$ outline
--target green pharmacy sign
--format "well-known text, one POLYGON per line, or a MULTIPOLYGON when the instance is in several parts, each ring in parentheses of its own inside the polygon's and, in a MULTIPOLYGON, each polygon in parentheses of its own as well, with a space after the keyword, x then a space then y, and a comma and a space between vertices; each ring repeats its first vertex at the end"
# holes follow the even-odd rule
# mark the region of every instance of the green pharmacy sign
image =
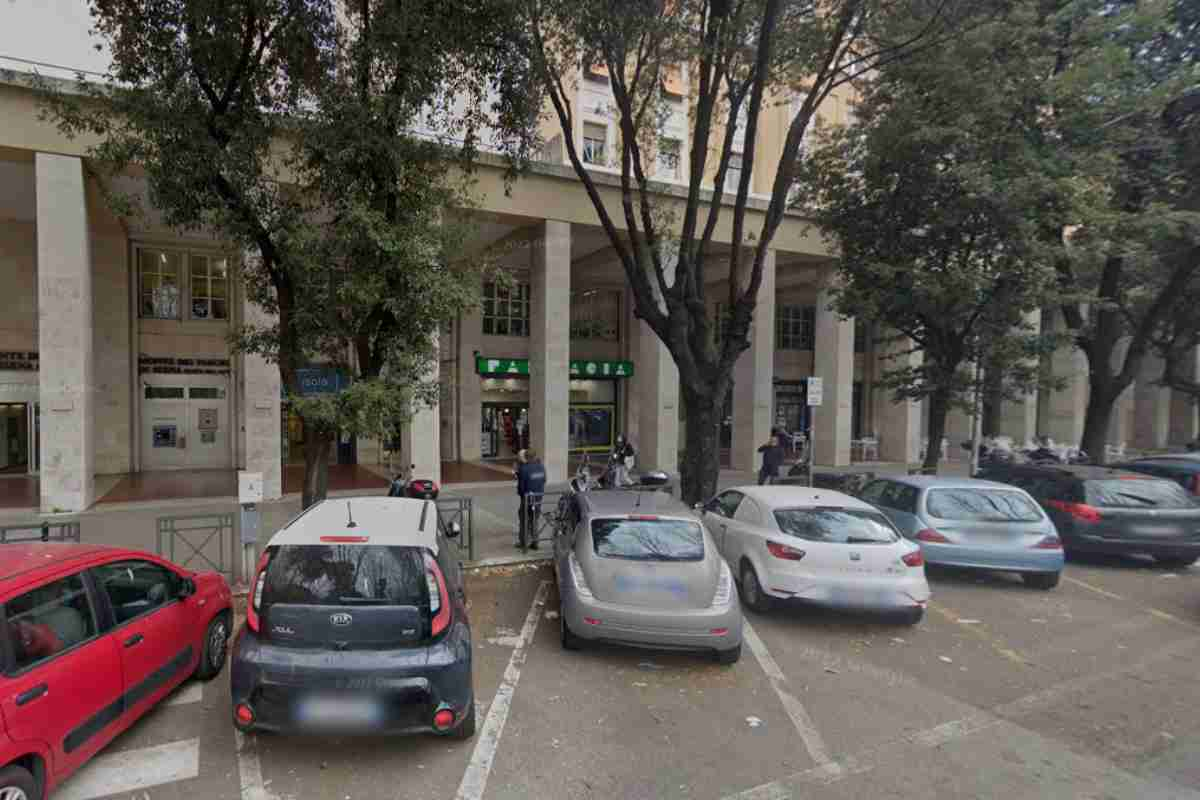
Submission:
MULTIPOLYGON (((569 364, 570 377, 575 378, 627 378, 634 374, 633 361, 572 360, 569 364)), ((492 357, 476 356, 476 370, 478 374, 500 376, 529 376, 529 359, 490 358, 492 357)))

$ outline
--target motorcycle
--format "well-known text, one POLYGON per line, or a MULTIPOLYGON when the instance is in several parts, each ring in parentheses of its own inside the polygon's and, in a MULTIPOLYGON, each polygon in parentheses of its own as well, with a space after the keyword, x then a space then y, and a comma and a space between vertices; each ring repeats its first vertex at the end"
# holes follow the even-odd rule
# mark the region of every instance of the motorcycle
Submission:
POLYGON ((410 464, 406 470, 393 478, 389 487, 388 497, 401 497, 417 499, 437 500, 440 491, 437 483, 430 479, 414 479, 411 474, 416 465, 410 464))

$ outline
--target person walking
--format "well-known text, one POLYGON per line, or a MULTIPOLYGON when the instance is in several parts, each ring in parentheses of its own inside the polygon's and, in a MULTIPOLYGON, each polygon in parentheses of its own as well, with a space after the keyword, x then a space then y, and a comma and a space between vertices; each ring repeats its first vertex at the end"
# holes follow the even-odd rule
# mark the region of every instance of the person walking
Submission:
POLYGON ((758 485, 775 484, 784 462, 784 451, 779 442, 779 437, 773 435, 767 442, 758 448, 758 452, 762 454, 762 464, 759 472, 758 485))
POLYGON ((545 491, 546 473, 540 458, 534 450, 524 450, 520 459, 521 463, 517 470, 517 491, 519 498, 519 507, 518 516, 519 532, 517 546, 523 550, 532 538, 529 548, 537 550, 538 546, 533 530, 536 520, 540 517, 541 501, 545 491))

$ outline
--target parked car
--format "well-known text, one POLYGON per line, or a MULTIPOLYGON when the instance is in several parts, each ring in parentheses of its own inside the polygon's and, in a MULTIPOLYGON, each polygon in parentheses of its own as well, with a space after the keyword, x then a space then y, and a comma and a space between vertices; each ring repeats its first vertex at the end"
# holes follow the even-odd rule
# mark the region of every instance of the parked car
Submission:
POLYGON ((883 511, 906 539, 919 543, 927 564, 1012 571, 1019 573, 1026 584, 1036 588, 1050 589, 1058 585, 1064 561, 1062 544, 1053 523, 1032 497, 1020 488, 983 480, 919 476, 900 476, 872 481, 858 497, 883 511))
POLYGON ((1165 566, 1182 567, 1194 563, 1200 556, 1200 504, 1175 482, 1128 471, 1096 466, 1056 466, 1010 465, 1005 467, 990 466, 981 472, 981 477, 1019 486, 1037 500, 1054 523, 1066 552, 1089 552, 1150 555, 1165 566))
POLYGON ((562 647, 573 650, 588 642, 603 642, 645 648, 695 651, 713 654, 720 663, 732 664, 740 658, 742 643, 742 617, 731 574, 710 537, 687 507, 663 492, 592 491, 571 495, 555 538, 554 557, 561 604, 560 622, 562 647))
POLYGON ((81 544, 28 543, 0 545, 0 595, 5 621, 0 699, 3 731, 0 742, 0 798, 43 798, 190 676, 210 680, 224 668, 231 617, 231 592, 223 577, 215 573, 195 573, 140 551, 81 544))
POLYGON ((702 519, 726 561, 739 579, 742 597, 746 605, 759 612, 769 611, 777 600, 801 600, 837 608, 899 612, 909 624, 919 623, 930 595, 920 547, 903 539, 884 514, 866 503, 836 491, 788 486, 744 486, 723 491, 702 508, 702 519))
POLYGON ((1200 495, 1200 454, 1163 455, 1143 458, 1111 465, 1112 468, 1145 474, 1174 481, 1192 495, 1200 495))
MULTIPOLYGON (((234 724, 242 731, 265 730, 286 733, 431 733, 462 739, 472 737, 476 727, 472 667, 472 649, 461 568, 446 536, 439 531, 436 506, 432 501, 403 498, 364 497, 351 500, 325 500, 300 515, 271 538, 259 561, 247 610, 247 617, 234 642, 230 677, 234 724)), ((458 528, 450 527, 446 534, 457 537, 458 528)))

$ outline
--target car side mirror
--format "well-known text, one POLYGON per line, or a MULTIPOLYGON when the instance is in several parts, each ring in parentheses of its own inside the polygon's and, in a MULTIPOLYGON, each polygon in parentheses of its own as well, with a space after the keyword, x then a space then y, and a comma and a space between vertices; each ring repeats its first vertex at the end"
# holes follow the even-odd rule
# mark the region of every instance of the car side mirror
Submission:
POLYGON ((179 591, 179 597, 184 598, 189 597, 197 593, 197 587, 193 579, 189 578, 183 578, 180 584, 179 591))
POLYGON ((456 521, 449 524, 446 534, 448 538, 454 539, 459 537, 462 532, 462 528, 459 522, 456 521))

